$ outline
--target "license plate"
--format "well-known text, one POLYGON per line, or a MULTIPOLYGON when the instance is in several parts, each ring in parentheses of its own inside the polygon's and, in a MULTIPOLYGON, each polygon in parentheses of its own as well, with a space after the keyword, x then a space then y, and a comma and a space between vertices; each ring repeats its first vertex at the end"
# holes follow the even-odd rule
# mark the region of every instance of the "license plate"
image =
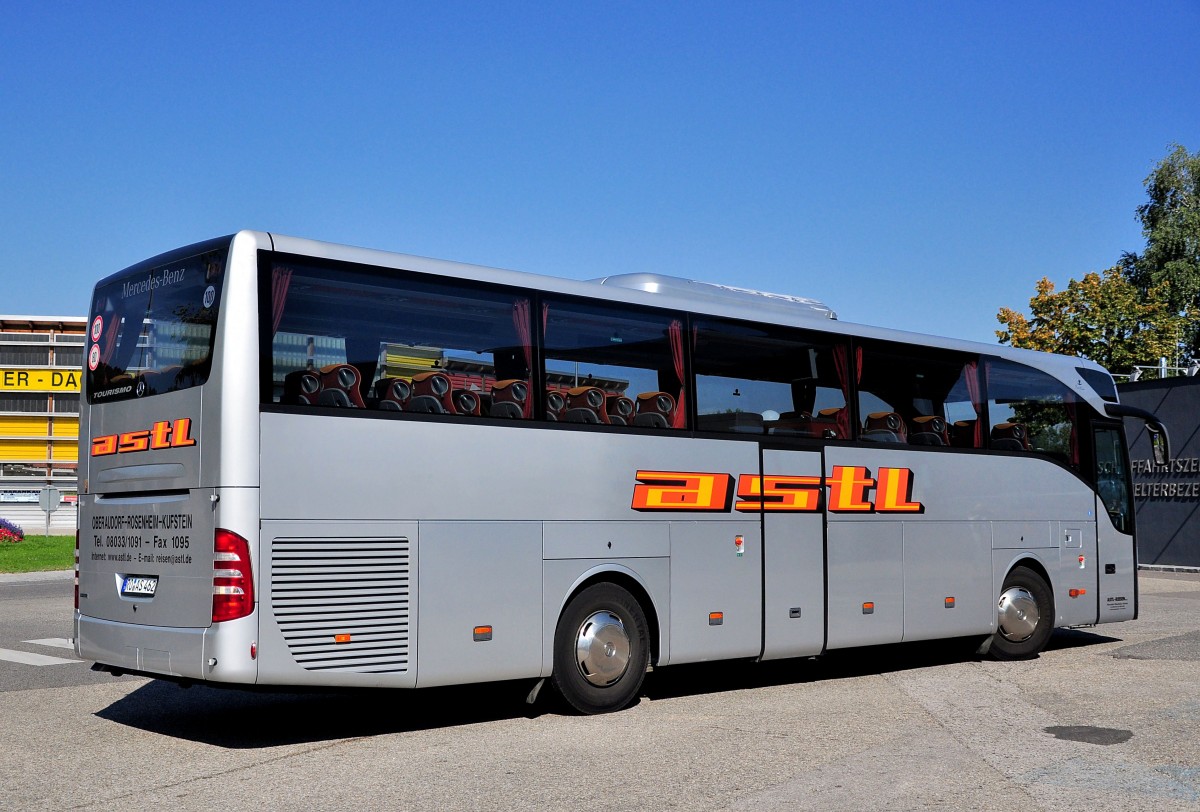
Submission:
POLYGON ((152 597, 155 593, 158 580, 157 576, 129 576, 124 579, 120 592, 122 596, 152 597))

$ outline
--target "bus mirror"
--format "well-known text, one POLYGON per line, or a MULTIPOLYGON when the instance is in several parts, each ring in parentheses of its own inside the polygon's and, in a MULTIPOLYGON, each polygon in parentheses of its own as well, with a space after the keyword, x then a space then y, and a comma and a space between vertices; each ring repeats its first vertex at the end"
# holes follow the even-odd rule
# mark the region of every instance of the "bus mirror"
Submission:
POLYGON ((1106 407, 1108 416, 1116 418, 1132 417, 1142 421, 1147 431, 1151 445, 1153 458, 1156 465, 1161 466, 1167 465, 1170 460, 1170 448, 1168 434, 1166 427, 1153 413, 1139 407, 1117 403, 1109 403, 1106 407))
POLYGON ((1166 466, 1170 460, 1169 438, 1165 426, 1157 421, 1147 422, 1146 427, 1149 437, 1154 461, 1157 466, 1166 466))

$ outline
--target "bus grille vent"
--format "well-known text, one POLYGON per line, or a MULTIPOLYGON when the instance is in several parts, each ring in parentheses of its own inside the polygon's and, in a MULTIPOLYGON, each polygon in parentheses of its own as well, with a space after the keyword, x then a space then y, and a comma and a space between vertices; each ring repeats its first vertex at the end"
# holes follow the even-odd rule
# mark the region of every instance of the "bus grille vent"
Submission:
POLYGON ((348 539, 275 539, 272 550, 271 593, 274 616, 295 661, 309 671, 364 673, 400 673, 408 671, 410 640, 410 544, 407 538, 356 538, 348 539))

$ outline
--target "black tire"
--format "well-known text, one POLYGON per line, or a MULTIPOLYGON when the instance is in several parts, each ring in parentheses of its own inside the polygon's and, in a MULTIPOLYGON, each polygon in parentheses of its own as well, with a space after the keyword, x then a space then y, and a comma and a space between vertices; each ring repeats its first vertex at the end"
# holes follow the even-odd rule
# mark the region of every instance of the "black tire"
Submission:
POLYGON ((552 683, 570 707, 583 714, 605 713, 622 709, 635 699, 645 677, 649 655, 647 621, 641 605, 628 591, 617 585, 605 582, 587 587, 570 601, 560 617, 555 635, 552 683))
POLYGON ((1053 594, 1045 579, 1035 571, 1025 566, 1016 566, 1006 577, 997 605, 997 629, 992 638, 988 653, 994 659, 1008 661, 1034 658, 1043 650, 1053 630, 1055 617, 1053 594))

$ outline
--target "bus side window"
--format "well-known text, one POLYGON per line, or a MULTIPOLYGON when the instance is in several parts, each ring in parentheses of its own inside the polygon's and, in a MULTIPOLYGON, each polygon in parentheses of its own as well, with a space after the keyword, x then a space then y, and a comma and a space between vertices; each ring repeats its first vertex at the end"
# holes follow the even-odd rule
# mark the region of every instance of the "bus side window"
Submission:
POLYGON ((959 353, 938 351, 888 342, 863 342, 861 373, 858 391, 858 405, 863 424, 862 439, 867 441, 905 443, 913 446, 974 448, 981 446, 978 427, 983 408, 977 358, 959 353))
POLYGON ((740 434, 760 434, 817 439, 841 439, 848 434, 849 420, 844 416, 849 379, 841 370, 829 337, 796 329, 713 319, 700 319, 695 322, 695 347, 693 358, 697 398, 697 427, 700 431, 740 434))
POLYGON ((993 425, 988 446, 995 450, 1026 451, 1043 455, 1076 467, 1080 464, 1078 409, 1075 394, 1059 381, 1038 370, 1008 361, 992 358, 986 362, 986 379, 988 398, 988 413, 993 425))
POLYGON ((464 283, 365 268, 325 267, 315 260, 289 263, 284 272, 271 274, 272 316, 269 400, 289 405, 337 407, 399 413, 454 415, 465 418, 531 419, 534 412, 530 391, 534 353, 530 299, 526 296, 464 283))
POLYGON ((682 318, 666 312, 603 303, 548 300, 544 313, 545 403, 545 419, 552 421, 590 424, 600 426, 628 426, 669 430, 686 428, 688 411, 684 371, 686 334, 682 318))

